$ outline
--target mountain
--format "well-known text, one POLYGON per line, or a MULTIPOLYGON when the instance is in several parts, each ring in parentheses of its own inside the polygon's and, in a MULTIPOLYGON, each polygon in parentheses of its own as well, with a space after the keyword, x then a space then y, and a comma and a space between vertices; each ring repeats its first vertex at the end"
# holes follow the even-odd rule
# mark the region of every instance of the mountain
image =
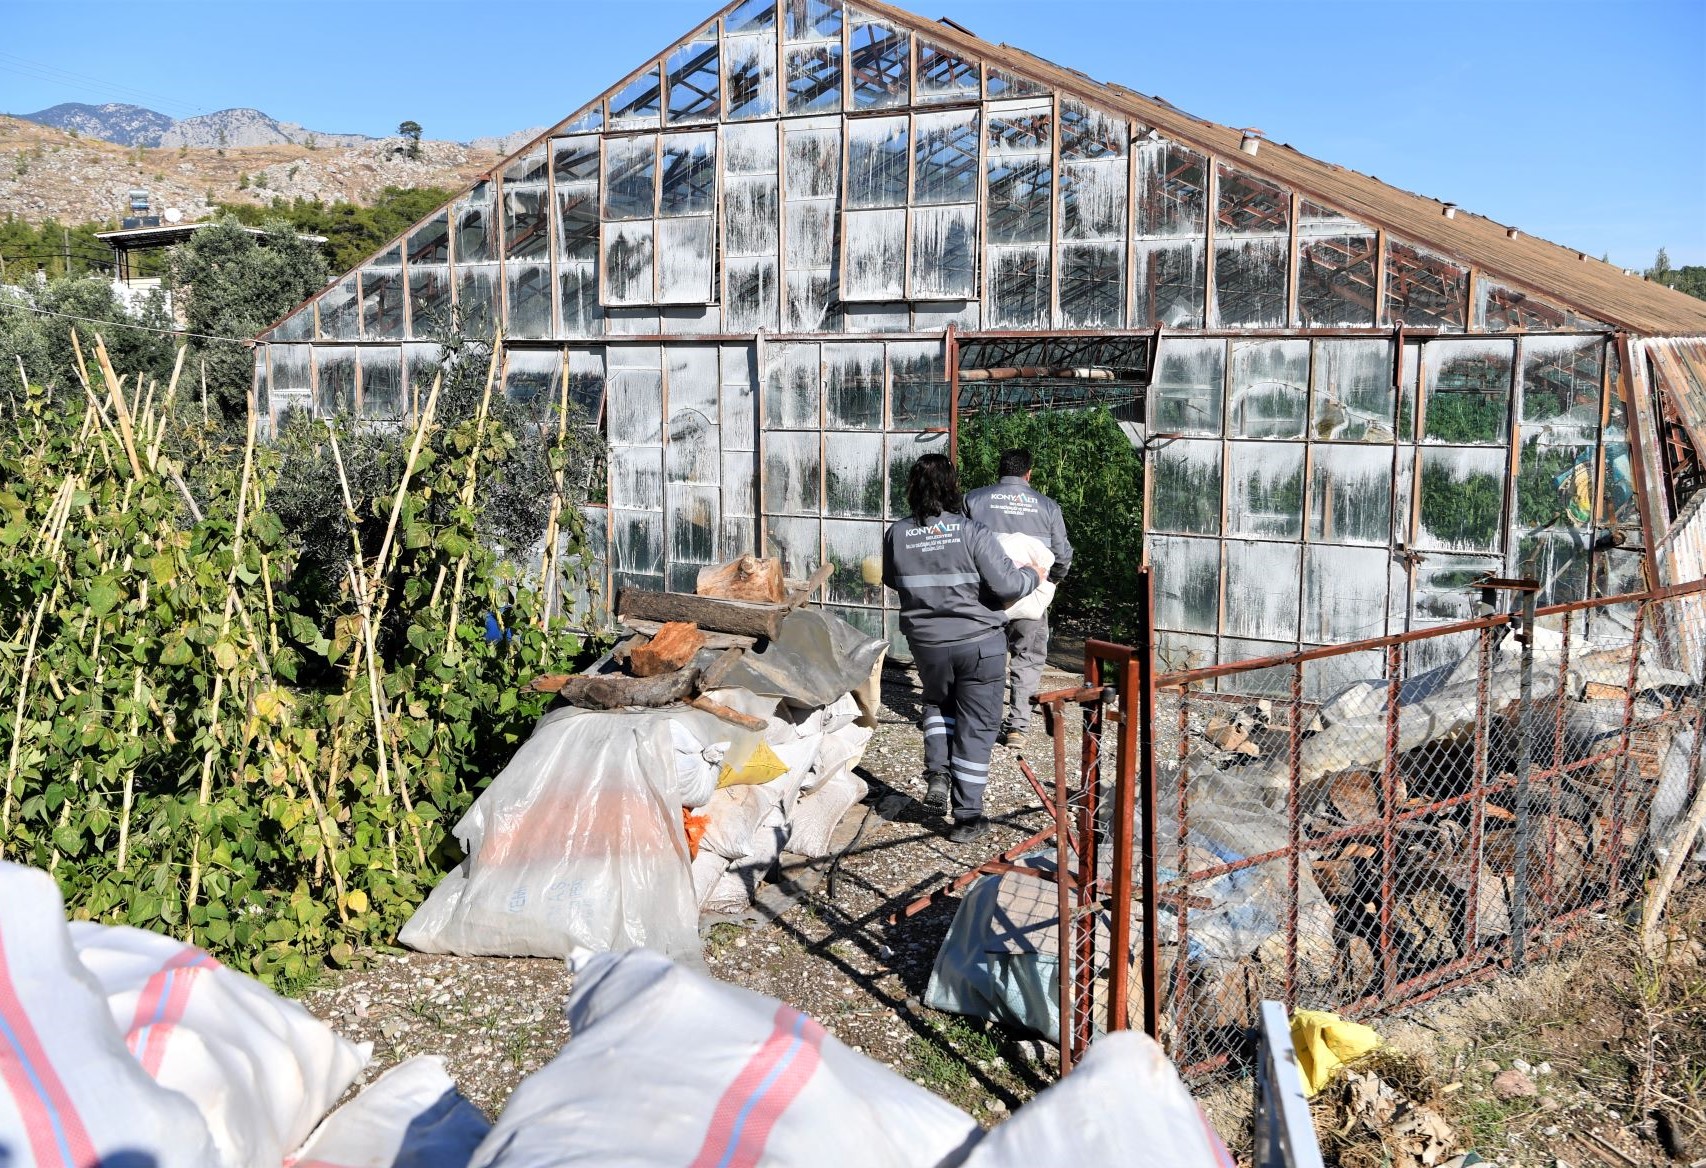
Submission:
POLYGON ((281 122, 253 108, 235 108, 175 121, 162 133, 155 145, 166 147, 243 147, 291 144, 310 144, 331 147, 353 146, 373 139, 366 135, 327 133, 309 130, 299 125, 281 122))
POLYGON ((174 125, 172 118, 140 106, 117 103, 94 105, 79 103, 62 103, 34 113, 17 115, 24 120, 128 146, 158 144, 160 137, 174 125))

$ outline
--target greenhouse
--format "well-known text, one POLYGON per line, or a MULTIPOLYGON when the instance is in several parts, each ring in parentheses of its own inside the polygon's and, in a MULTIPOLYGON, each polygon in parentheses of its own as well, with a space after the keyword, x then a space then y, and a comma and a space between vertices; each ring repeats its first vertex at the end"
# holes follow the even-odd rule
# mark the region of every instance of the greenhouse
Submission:
POLYGON ((1147 454, 1144 551, 1155 570, 1163 657, 1176 669, 1408 631, 1469 616, 1475 578, 1531 576, 1549 604, 1699 578, 1706 550, 1697 490, 1706 448, 1706 305, 1561 245, 1177 110, 1167 103, 877 2, 750 0, 730 5, 568 117, 258 338, 256 379, 274 421, 291 408, 384 421, 418 408, 446 335, 502 336, 502 390, 554 434, 562 410, 608 440, 605 482, 588 484, 593 580, 576 589, 592 620, 621 586, 692 590, 699 568, 754 550, 781 557, 793 576, 832 561, 828 600, 850 621, 897 639, 895 602, 864 568, 900 507, 905 470, 920 453, 952 448, 963 412, 1108 405, 1147 454))

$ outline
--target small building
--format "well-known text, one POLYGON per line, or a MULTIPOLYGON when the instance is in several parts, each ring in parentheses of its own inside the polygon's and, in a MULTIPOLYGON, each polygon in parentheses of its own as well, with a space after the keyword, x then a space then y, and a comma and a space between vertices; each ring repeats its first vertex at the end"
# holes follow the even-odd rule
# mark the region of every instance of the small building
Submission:
POLYGON ((1578 252, 1049 62, 879 2, 739 0, 593 99, 260 336, 258 375, 276 412, 292 404, 378 417, 403 412, 453 312, 472 336, 502 328, 504 392, 547 411, 574 402, 611 445, 605 500, 587 510, 606 584, 691 590, 698 568, 759 547, 798 574, 831 560, 830 601, 858 625, 895 634, 894 599, 859 570, 901 508, 905 470, 920 453, 951 448, 960 410, 1114 403, 1150 452, 1145 517, 1167 663, 1180 668, 1398 632, 1467 616, 1473 578, 1534 576, 1547 604, 1701 576, 1700 459, 1706 448, 1706 305, 1578 252))
MULTIPOLYGON (((106 243, 115 253, 113 289, 121 303, 129 310, 135 311, 146 298, 163 287, 161 275, 143 275, 142 256, 160 252, 188 241, 196 232, 211 225, 213 220, 191 222, 161 221, 161 217, 148 216, 139 218, 127 218, 120 229, 94 233, 96 238, 106 243)), ((131 208, 146 210, 147 192, 131 191, 131 208)), ((326 243, 325 236, 298 235, 303 241, 318 245, 326 243)), ((263 237, 269 234, 265 229, 245 226, 243 230, 254 236, 263 237)), ((166 312, 173 313, 170 291, 164 292, 166 312)), ((168 211, 166 218, 170 220, 177 212, 168 211)))

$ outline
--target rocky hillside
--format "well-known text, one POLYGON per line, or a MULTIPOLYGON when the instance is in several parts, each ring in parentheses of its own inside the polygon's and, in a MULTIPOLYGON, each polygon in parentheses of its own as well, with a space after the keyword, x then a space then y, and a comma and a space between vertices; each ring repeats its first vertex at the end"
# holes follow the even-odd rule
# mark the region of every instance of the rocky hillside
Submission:
POLYGON ((168 116, 137 105, 122 103, 108 103, 96 105, 81 103, 62 103, 34 113, 17 115, 25 120, 60 129, 76 131, 79 135, 99 138, 122 145, 156 145, 161 135, 172 127, 174 120, 168 116))
POLYGON ((38 112, 16 115, 21 119, 56 128, 76 131, 80 136, 95 137, 121 145, 138 146, 245 147, 290 144, 313 144, 320 147, 350 146, 373 140, 365 135, 321 132, 278 120, 253 108, 235 108, 178 120, 141 106, 119 103, 100 104, 63 103, 38 112))
POLYGON ((51 218, 66 223, 113 220, 129 214, 127 192, 134 187, 150 190, 154 213, 175 206, 189 221, 209 215, 212 203, 269 203, 274 197, 371 202, 384 187, 461 187, 502 159, 499 151, 443 142, 422 141, 419 160, 407 158, 406 144, 398 138, 368 140, 346 147, 292 144, 225 148, 124 146, 15 118, 0 117, 0 212, 35 224, 51 218))

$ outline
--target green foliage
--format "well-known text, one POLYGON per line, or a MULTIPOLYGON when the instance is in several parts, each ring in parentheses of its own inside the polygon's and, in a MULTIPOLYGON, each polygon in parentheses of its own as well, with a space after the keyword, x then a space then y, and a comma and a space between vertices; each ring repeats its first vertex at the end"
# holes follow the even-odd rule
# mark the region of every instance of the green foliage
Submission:
POLYGON ((158 378, 169 374, 173 354, 172 321, 158 292, 150 295, 134 316, 117 300, 111 282, 95 275, 51 280, 22 302, 0 298, 0 417, 20 407, 23 390, 18 375, 19 362, 56 402, 83 396, 77 379, 71 336, 74 327, 83 337, 102 336, 114 360, 124 368, 158 378))
POLYGON ((423 130, 419 123, 412 120, 406 120, 399 125, 397 133, 409 141, 408 156, 412 159, 418 159, 420 155, 420 141, 423 130))
POLYGON ((959 431, 959 455, 962 484, 968 489, 994 482, 1001 449, 1028 447, 1034 457, 1033 485, 1060 503, 1075 554, 1070 574, 1058 592, 1054 608, 1066 614, 1106 622, 1107 631, 1119 634, 1136 618, 1136 569, 1141 559, 1142 538, 1143 466, 1141 455, 1105 408, 1080 411, 1045 411, 978 416, 962 420, 959 431))
POLYGON ((299 233, 321 236, 329 241, 321 248, 332 272, 348 271, 379 249, 382 245, 449 200, 455 192, 431 187, 413 188, 386 187, 371 207, 342 201, 327 204, 315 199, 296 198, 287 203, 277 198, 269 208, 240 203, 220 207, 221 212, 233 216, 248 226, 261 226, 270 221, 283 221, 299 233))
POLYGON ((1661 247, 1658 251, 1654 265, 1644 274, 1647 278, 1694 297, 1706 300, 1706 265, 1686 265, 1679 269, 1672 269, 1666 249, 1661 247))
MULTIPOLYGON (((117 223, 87 223, 69 227, 51 219, 36 226, 12 216, 0 220, 0 282, 21 285, 33 280, 39 264, 50 280, 69 275, 81 276, 96 272, 111 272, 114 254, 105 243, 96 238, 96 232, 115 227, 117 223)), ((138 274, 158 274, 151 271, 138 274)))
MULTIPOLYGON (((347 963, 362 944, 388 943, 453 856, 446 831, 529 731, 541 702, 518 696, 518 685, 539 673, 574 667, 581 645, 537 610, 537 582, 480 543, 478 506, 464 505, 465 487, 500 468, 514 436, 492 420, 428 418, 419 458, 380 458, 351 485, 363 556, 349 561, 345 590, 311 609, 296 600, 304 547, 274 505, 282 464, 299 449, 220 445, 221 429, 182 421, 138 382, 93 375, 108 411, 65 409, 34 388, 0 439, 0 691, 8 695, 0 725, 0 857, 52 870, 75 918, 128 923, 184 936, 278 985, 305 985, 325 958, 347 963), (484 614, 500 613, 509 636, 487 642, 484 614), (371 553, 366 533, 371 522, 382 532, 371 553), (105 419, 130 418, 127 431, 105 419)), ((322 429, 323 455, 336 467, 331 434, 322 429)), ((362 440, 345 431, 337 447, 359 449, 362 440)))

